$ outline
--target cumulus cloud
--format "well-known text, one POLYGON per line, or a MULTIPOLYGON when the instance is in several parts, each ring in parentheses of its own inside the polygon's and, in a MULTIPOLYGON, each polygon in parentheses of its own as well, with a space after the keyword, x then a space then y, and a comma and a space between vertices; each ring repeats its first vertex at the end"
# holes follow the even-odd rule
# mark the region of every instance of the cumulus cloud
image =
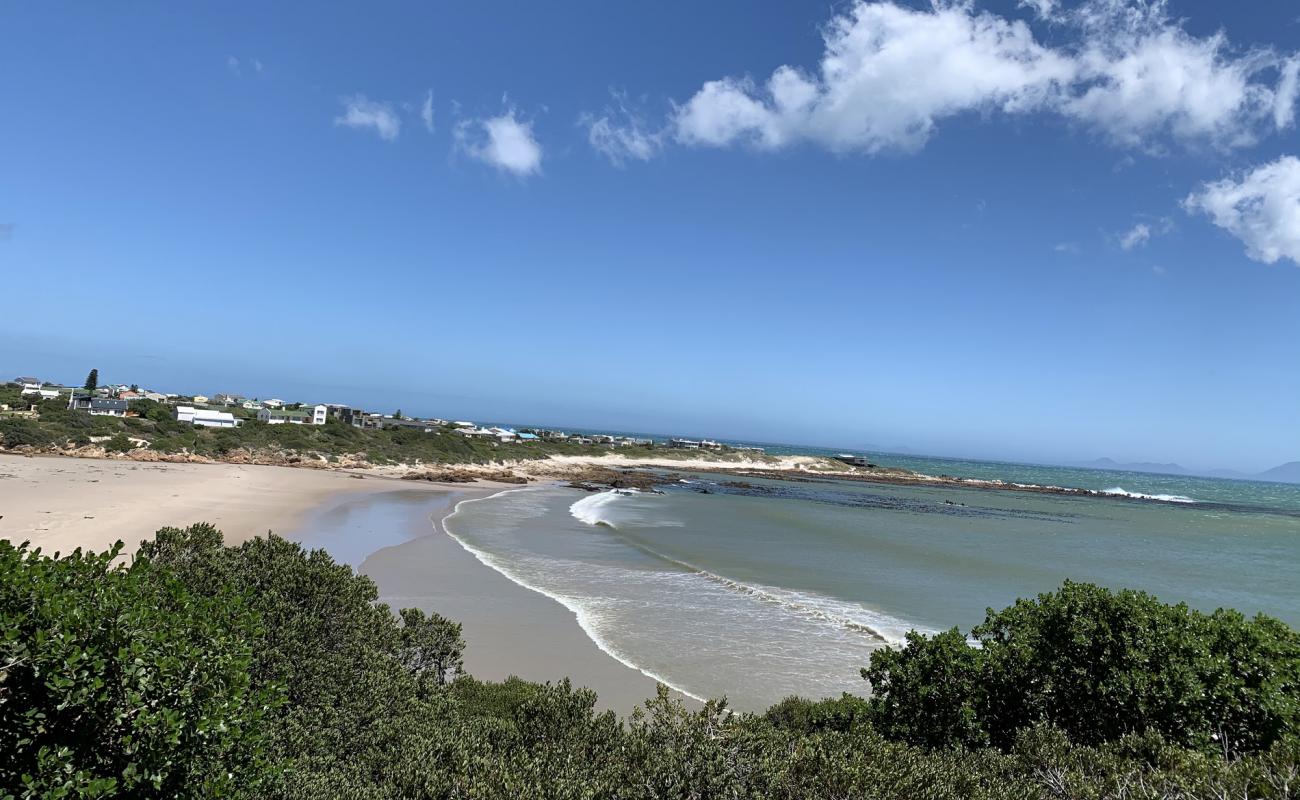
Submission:
POLYGON ((428 90, 420 110, 420 116, 426 130, 430 133, 434 133, 433 90, 428 90))
POLYGON ((925 12, 885 2, 856 4, 846 15, 834 17, 824 32, 825 48, 817 75, 787 65, 779 67, 761 87, 746 79, 724 78, 708 82, 675 113, 675 138, 684 144, 721 146, 741 142, 769 150, 807 139, 837 152, 915 151, 925 144, 940 119, 964 112, 1001 110, 1009 112, 1031 110, 1048 102, 1073 75, 1071 61, 1037 43, 1027 24, 972 10, 968 5, 940 4, 925 12))
POLYGON ((654 130, 648 127, 643 117, 631 110, 624 95, 615 92, 614 98, 615 102, 600 114, 584 114, 579 117, 579 124, 587 129, 589 144, 617 166, 622 166, 628 160, 648 160, 658 153, 662 147, 665 133, 662 129, 654 130))
POLYGON ((393 141, 400 135, 401 119, 391 105, 387 103, 370 100, 359 94, 343 100, 344 112, 333 120, 335 125, 359 129, 371 129, 385 141, 393 141))
POLYGON ((469 156, 519 177, 525 177, 540 172, 542 157, 542 148, 534 136, 531 123, 519 120, 512 109, 499 116, 483 119, 471 119, 459 121, 454 132, 458 148, 469 156))
MULTIPOLYGON (((1026 21, 977 10, 969 0, 933 0, 928 8, 917 9, 889 0, 859 0, 824 26, 822 56, 814 69, 782 64, 765 81, 729 76, 707 81, 688 99, 675 107, 668 125, 673 141, 689 146, 749 146, 766 151, 808 141, 839 153, 913 152, 923 147, 943 120, 962 114, 1056 114, 1123 146, 1160 150, 1165 141, 1227 148, 1247 145, 1266 133, 1293 124, 1300 73, 1300 56, 1283 57, 1266 48, 1235 51, 1223 34, 1195 37, 1169 16, 1165 0, 1089 0, 1067 9, 1054 0, 1022 0, 1021 5, 1063 30, 1060 45, 1040 42, 1026 21)), ((637 128, 609 117, 595 117, 601 125, 593 144, 598 149, 636 138, 637 128)))
POLYGON ((1214 224, 1226 230, 1242 241, 1250 258, 1270 264, 1285 258, 1300 266, 1300 160, 1293 156, 1284 156, 1238 176, 1207 183, 1185 199, 1184 206, 1188 211, 1206 214, 1214 224))

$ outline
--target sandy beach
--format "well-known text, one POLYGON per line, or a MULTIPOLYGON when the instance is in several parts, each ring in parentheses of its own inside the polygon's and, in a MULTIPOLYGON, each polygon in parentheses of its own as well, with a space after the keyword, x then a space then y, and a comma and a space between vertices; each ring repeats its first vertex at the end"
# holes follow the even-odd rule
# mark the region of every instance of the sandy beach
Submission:
MULTIPOLYGON (((444 532, 440 523, 458 502, 492 495, 501 488, 476 488, 449 489, 442 497, 425 499, 397 494, 346 497, 314 517, 319 532, 345 524, 357 531, 378 526, 409 531, 404 541, 368 553, 358 570, 376 580, 383 600, 395 608, 414 607, 439 613, 462 624, 467 645, 465 658, 467 672, 481 679, 500 680, 513 675, 532 681, 558 681, 568 676, 574 685, 594 689, 598 694, 598 707, 625 714, 654 694, 657 682, 606 654, 582 631, 573 613, 555 600, 516 584, 482 563, 444 532), (321 525, 327 517, 336 517, 336 525, 321 525)), ((306 545, 320 544, 320 533, 302 537, 306 545)))
POLYGON ((185 464, 0 454, 0 538, 31 542, 50 554, 80 548, 102 551, 121 539, 129 552, 159 528, 207 521, 221 528, 229 545, 272 531, 313 547, 322 547, 376 581, 384 601, 396 608, 412 606, 434 611, 464 624, 467 670, 477 678, 498 680, 513 675, 535 681, 557 681, 565 677, 599 692, 600 706, 626 713, 655 692, 655 682, 600 650, 583 632, 572 613, 556 601, 518 585, 478 561, 437 526, 459 501, 493 494, 507 486, 490 482, 450 485, 300 468, 225 464, 185 464))
POLYGON ((298 527, 304 514, 339 492, 380 492, 413 488, 409 482, 366 477, 360 480, 349 473, 267 466, 223 464, 183 464, 0 454, 0 537, 13 541, 29 540, 47 552, 69 552, 78 547, 102 552, 121 539, 129 552, 160 527, 209 522, 221 528, 229 545, 269 531, 282 532, 298 527))

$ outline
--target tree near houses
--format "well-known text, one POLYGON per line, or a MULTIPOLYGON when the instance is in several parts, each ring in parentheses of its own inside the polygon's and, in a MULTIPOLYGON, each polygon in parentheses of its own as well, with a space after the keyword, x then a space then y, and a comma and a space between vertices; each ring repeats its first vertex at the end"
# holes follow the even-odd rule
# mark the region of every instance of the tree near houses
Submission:
POLYGON ((98 369, 91 369, 87 377, 83 388, 90 391, 94 391, 98 386, 98 369))

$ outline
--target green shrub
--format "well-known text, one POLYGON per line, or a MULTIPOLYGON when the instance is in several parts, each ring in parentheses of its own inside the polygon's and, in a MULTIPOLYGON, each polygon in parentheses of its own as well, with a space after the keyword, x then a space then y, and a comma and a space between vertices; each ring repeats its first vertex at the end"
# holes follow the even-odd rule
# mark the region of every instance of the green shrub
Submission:
POLYGON ((238 597, 225 590, 208 598, 192 596, 178 581, 156 571, 145 559, 127 566, 117 563, 120 547, 99 555, 76 553, 58 559, 0 540, 0 754, 0 795, 31 797, 224 797, 240 791, 254 792, 274 770, 265 757, 265 710, 279 702, 275 690, 250 688, 251 641, 257 622, 238 597))
POLYGON ((877 728, 891 737, 928 747, 993 745, 1009 748, 1019 731, 1043 722, 1060 727, 1074 743, 1093 745, 1116 740, 1133 733, 1158 732, 1176 745, 1235 754, 1265 750, 1285 735, 1300 731, 1300 635, 1277 620, 1261 615, 1251 620, 1228 610, 1206 615, 1182 605, 1165 605, 1145 593, 1127 590, 1115 592, 1091 585, 1068 582, 1059 591, 1021 601, 1000 612, 989 610, 985 622, 971 632, 979 646, 970 646, 956 629, 930 637, 912 633, 902 650, 886 649, 874 654, 863 676, 872 682, 871 717, 877 728))

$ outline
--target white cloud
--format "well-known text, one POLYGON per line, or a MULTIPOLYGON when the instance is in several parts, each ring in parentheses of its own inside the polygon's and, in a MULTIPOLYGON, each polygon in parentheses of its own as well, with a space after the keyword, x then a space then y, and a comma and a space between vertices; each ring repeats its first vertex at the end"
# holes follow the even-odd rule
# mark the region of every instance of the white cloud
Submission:
POLYGON ((1059 253, 1076 254, 1080 253, 1080 245, 1076 242, 1062 242, 1054 246, 1054 251, 1059 253))
POLYGON ((1074 55, 1077 74, 1072 90, 1060 100, 1060 113, 1097 129, 1124 146, 1144 146, 1163 133, 1183 142, 1202 141, 1223 147, 1248 145, 1271 124, 1282 127, 1274 109, 1281 93, 1263 80, 1282 63, 1271 51, 1257 48, 1235 56, 1222 32, 1204 38, 1192 36, 1167 17, 1165 0, 1090 0, 1071 13, 1071 19, 1083 33, 1074 55))
POLYGON ((432 90, 428 90, 420 110, 420 117, 426 129, 429 133, 434 133, 434 127, 433 94, 432 90))
POLYGON ((1283 156, 1275 161, 1262 165, 1236 178, 1229 178, 1206 184, 1186 198, 1183 205, 1188 211, 1206 213, 1214 224, 1230 232, 1246 245, 1246 253, 1252 259, 1271 264, 1285 257, 1300 266, 1300 160, 1293 156, 1283 156))
POLYGON ((471 119, 458 122, 454 133, 458 148, 472 157, 520 177, 525 177, 540 172, 542 149, 534 136, 531 123, 518 120, 512 108, 500 116, 484 119, 471 119))
POLYGON ((260 73, 264 70, 263 63, 259 59, 253 59, 251 62, 256 72, 260 73))
MULTIPOLYGON (((822 55, 815 70, 781 65, 763 82, 731 76, 706 81, 668 120, 672 139, 684 145, 725 147, 740 144, 768 151, 807 141, 839 153, 913 152, 923 147, 943 120, 962 114, 1055 114, 1094 131, 1120 146, 1160 151, 1166 141, 1226 148, 1243 146, 1293 123, 1300 84, 1300 56, 1283 57, 1268 49, 1233 50, 1223 34, 1195 37, 1167 15, 1166 0, 1089 0, 1068 9, 1055 0, 1021 0, 1021 4, 1063 31, 1060 44, 1042 44, 1025 21, 977 10, 969 0, 933 0, 927 9, 910 8, 892 0, 858 1, 824 26, 822 55)), ((607 114, 589 119, 597 127, 591 144, 608 155, 611 148, 626 159, 648 151, 647 128, 607 114)))
POLYGON ((1120 236, 1119 241, 1120 247, 1126 251, 1145 244, 1150 240, 1152 233, 1150 226, 1144 223, 1138 223, 1132 229, 1120 236))
POLYGON ((372 129, 385 141, 394 141, 400 135, 401 119, 389 103, 368 100, 364 95, 359 94, 342 101, 344 105, 344 113, 334 119, 334 124, 357 129, 372 129))
POLYGON ((1281 76, 1274 101, 1274 114, 1275 126, 1280 130, 1288 128, 1294 123, 1297 97, 1300 93, 1300 54, 1288 60, 1281 70, 1281 76))
POLYGON ((601 115, 584 114, 579 117, 579 124, 587 128, 589 144, 617 166, 621 166, 628 160, 648 160, 658 153, 663 145, 664 131, 649 129, 643 118, 628 108, 625 95, 614 93, 616 104, 606 108, 601 115))
POLYGON ((1128 251, 1147 244, 1154 237, 1168 234, 1174 230, 1174 224, 1172 219, 1168 217, 1153 218, 1151 222, 1138 222, 1132 228, 1116 237, 1119 245, 1123 250, 1128 251))
POLYGON ((227 67, 234 75, 239 76, 241 75, 241 61, 236 57, 232 55, 227 57, 226 62, 227 67))
POLYGON ((1043 19, 1050 19, 1054 17, 1058 9, 1058 4, 1057 0, 1020 0, 1018 5, 1023 8, 1029 8, 1033 10, 1037 16, 1043 19))
POLYGON ((676 139, 685 144, 721 146, 741 142, 769 150, 807 139, 837 152, 915 151, 925 144, 940 119, 969 111, 1025 111, 1043 106, 1073 74, 1071 61, 1036 43, 1027 24, 973 11, 969 6, 942 3, 925 12, 885 2, 859 3, 844 15, 833 18, 824 33, 825 46, 818 75, 781 65, 761 88, 744 79, 726 78, 707 82, 675 115, 676 139))

